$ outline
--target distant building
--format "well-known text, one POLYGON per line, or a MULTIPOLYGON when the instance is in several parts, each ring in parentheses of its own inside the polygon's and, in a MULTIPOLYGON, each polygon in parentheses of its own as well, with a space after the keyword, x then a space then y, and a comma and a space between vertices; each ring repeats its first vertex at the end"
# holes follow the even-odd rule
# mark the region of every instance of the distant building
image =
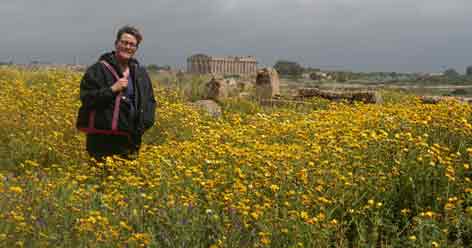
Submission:
POLYGON ((255 56, 216 57, 210 56, 203 54, 197 54, 190 56, 187 60, 187 73, 206 74, 232 74, 247 75, 256 74, 257 70, 257 62, 255 56))

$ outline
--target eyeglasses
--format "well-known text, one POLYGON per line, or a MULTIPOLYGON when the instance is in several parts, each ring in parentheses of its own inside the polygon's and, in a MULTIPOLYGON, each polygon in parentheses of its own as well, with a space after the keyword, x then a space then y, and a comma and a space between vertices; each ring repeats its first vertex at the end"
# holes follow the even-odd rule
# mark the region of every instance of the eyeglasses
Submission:
POLYGON ((137 44, 123 40, 120 40, 119 43, 120 43, 124 46, 126 47, 128 46, 132 48, 137 48, 138 46, 137 44))

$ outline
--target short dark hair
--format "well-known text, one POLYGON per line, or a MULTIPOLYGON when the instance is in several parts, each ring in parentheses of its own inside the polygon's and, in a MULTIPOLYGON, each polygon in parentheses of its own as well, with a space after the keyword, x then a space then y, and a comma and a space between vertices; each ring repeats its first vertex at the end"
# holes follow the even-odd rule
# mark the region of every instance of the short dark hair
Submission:
POLYGON ((143 37, 140 31, 136 28, 132 26, 127 25, 123 27, 118 30, 115 43, 119 42, 119 41, 124 33, 129 34, 135 37, 137 41, 137 45, 139 45, 143 39, 143 37))

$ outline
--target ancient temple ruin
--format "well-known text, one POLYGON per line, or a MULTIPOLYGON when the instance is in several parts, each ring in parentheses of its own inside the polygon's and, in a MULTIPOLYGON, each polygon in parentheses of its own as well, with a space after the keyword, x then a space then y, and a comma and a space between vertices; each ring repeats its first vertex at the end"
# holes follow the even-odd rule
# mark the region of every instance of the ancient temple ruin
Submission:
POLYGON ((211 74, 234 75, 255 75, 257 71, 257 62, 255 56, 244 56, 216 57, 210 56, 203 54, 196 54, 191 56, 187 60, 187 72, 191 73, 202 74, 211 74))

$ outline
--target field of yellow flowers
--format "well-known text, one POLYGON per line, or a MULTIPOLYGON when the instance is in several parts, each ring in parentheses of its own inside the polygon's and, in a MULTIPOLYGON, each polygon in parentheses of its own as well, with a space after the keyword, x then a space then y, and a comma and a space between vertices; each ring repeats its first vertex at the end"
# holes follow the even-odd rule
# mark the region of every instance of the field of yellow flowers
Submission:
POLYGON ((185 103, 176 91, 155 87, 158 104, 156 125, 146 134, 139 158, 131 161, 111 157, 103 164, 92 163, 85 152, 84 135, 75 129, 75 120, 78 107, 80 73, 64 70, 29 70, 7 67, 0 70, 0 247, 415 247, 471 247, 472 240, 472 106, 452 101, 434 105, 422 105, 412 97, 386 92, 386 103, 373 105, 318 102, 310 108, 263 108, 253 102, 234 100, 225 101, 223 118, 212 119, 185 103))

